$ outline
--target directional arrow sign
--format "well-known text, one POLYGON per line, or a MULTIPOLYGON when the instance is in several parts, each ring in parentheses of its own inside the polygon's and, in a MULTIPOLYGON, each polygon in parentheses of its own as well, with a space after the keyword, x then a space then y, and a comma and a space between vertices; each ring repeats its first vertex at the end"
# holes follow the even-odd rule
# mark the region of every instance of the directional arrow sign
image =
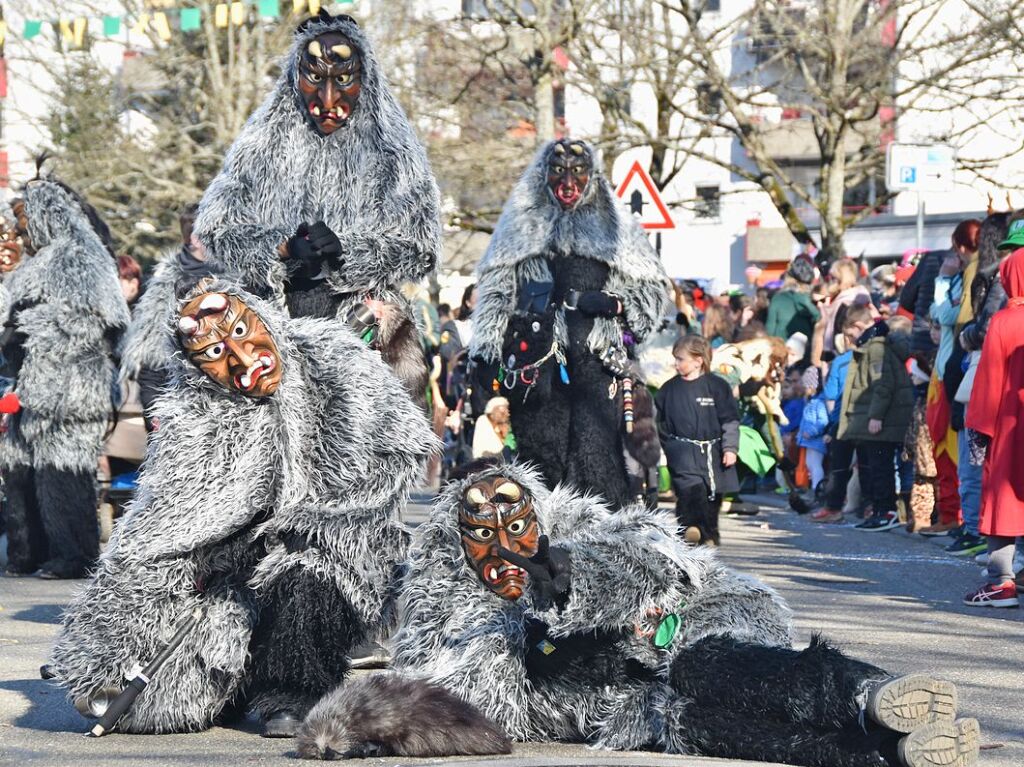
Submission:
POLYGON ((644 170, 639 161, 635 161, 616 191, 617 197, 625 202, 628 208, 639 220, 641 226, 646 230, 659 230, 674 229, 675 225, 670 215, 648 173, 644 170))
POLYGON ((952 147, 943 145, 914 145, 893 143, 888 146, 886 160, 887 169, 886 182, 889 189, 895 191, 937 192, 950 191, 953 187, 956 162, 955 151, 952 147))

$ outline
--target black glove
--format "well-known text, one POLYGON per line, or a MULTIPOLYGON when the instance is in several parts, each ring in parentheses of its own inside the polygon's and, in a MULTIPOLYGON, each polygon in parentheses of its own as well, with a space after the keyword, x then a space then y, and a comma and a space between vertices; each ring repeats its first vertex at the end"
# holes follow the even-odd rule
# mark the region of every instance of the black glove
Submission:
POLYGON ((560 610, 568 600, 571 582, 571 565, 569 552, 562 549, 549 547, 549 538, 545 535, 541 535, 538 541, 538 549, 536 554, 528 559, 499 545, 497 552, 500 557, 526 571, 530 577, 530 585, 537 609, 546 610, 554 603, 560 610))
POLYGON ((287 247, 289 258, 285 261, 291 282, 313 280, 322 270, 325 261, 333 268, 338 269, 341 264, 341 246, 340 241, 333 231, 323 222, 317 222, 311 225, 304 222, 299 225, 294 236, 287 241, 287 247))
POLYGON ((575 304, 575 308, 590 316, 611 318, 620 314, 622 306, 620 300, 614 295, 601 291, 579 291, 575 304))

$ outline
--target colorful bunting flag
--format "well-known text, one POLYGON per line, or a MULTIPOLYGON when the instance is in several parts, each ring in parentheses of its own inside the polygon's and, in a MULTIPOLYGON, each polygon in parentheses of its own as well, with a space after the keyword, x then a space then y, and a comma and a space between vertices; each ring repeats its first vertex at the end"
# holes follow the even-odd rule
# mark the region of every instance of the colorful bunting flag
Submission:
POLYGON ((180 29, 183 31, 192 31, 200 29, 201 25, 201 12, 199 8, 186 8, 180 10, 180 29))
POLYGON ((226 3, 216 4, 215 9, 214 17, 215 25, 219 28, 223 28, 228 26, 228 12, 229 8, 226 3))
POLYGON ((147 13, 141 13, 131 31, 136 34, 143 35, 147 33, 151 16, 147 13))
POLYGON ((23 35, 26 40, 30 40, 37 36, 41 33, 42 25, 42 21, 34 20, 26 20, 23 35))
POLYGON ((153 27, 160 39, 165 42, 171 39, 172 35, 169 22, 165 12, 156 12, 153 17, 153 27))
POLYGON ((231 2, 231 22, 237 26, 241 26, 245 20, 245 11, 244 2, 231 2))
POLYGON ((259 0, 258 8, 260 16, 266 18, 278 18, 280 13, 279 4, 279 0, 259 0))
POLYGON ((6 37, 7 27, 6 21, 0 20, 0 44, 4 44, 3 43, 6 37))
POLYGON ((121 19, 117 16, 103 16, 103 34, 109 37, 119 35, 121 30, 121 19))

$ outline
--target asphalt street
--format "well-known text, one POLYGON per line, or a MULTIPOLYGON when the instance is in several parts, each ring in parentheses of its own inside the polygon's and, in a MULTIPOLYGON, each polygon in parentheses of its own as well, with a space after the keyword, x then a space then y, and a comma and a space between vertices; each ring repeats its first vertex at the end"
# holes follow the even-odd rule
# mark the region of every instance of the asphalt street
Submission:
MULTIPOLYGON (((736 568, 760 576, 780 590, 794 610, 798 646, 804 646, 815 631, 823 633, 853 655, 896 672, 931 671, 956 682, 961 692, 961 715, 976 717, 982 725, 982 767, 1020 767, 1024 762, 1024 609, 978 610, 961 605, 960 597, 978 582, 979 568, 972 562, 953 559, 940 550, 940 542, 898 532, 864 533, 847 526, 821 526, 787 511, 763 507, 758 516, 723 519, 722 556, 736 568)), ((262 765, 295 763, 291 742, 261 739, 253 726, 243 729, 216 729, 200 734, 161 736, 110 735, 100 739, 84 739, 85 724, 55 686, 39 679, 38 668, 45 660, 64 606, 77 583, 0 578, 0 765, 201 765, 262 765)), ((517 747, 511 757, 442 760, 467 765, 665 765, 726 765, 726 761, 652 754, 601 752, 575 746, 530 744, 517 747)), ((369 759, 366 765, 437 764, 439 760, 369 759)), ((409 521, 423 519, 425 497, 410 510, 409 521)))

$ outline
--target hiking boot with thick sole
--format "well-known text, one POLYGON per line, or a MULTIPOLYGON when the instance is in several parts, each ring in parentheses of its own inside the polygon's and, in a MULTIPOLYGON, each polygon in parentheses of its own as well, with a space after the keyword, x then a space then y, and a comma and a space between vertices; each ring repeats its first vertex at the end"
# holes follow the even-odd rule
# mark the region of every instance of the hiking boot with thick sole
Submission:
POLYGON ((924 726, 903 737, 898 743, 898 755, 904 767, 973 767, 977 762, 980 749, 980 729, 976 719, 962 719, 954 722, 935 722, 924 726))
POLYGON ((883 682, 872 690, 867 703, 866 713, 871 720, 888 729, 898 732, 909 733, 924 725, 938 721, 952 722, 955 718, 957 703, 957 691, 952 683, 921 674, 914 674, 896 677, 883 682))

